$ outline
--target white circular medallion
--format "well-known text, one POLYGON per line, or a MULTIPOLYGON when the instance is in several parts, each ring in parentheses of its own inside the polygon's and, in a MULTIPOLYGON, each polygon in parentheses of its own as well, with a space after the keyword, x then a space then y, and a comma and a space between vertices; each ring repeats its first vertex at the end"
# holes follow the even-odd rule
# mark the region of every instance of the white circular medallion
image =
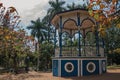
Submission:
POLYGON ((96 66, 93 62, 89 62, 86 67, 88 72, 93 73, 95 71, 96 67, 96 66))
POLYGON ((71 62, 67 62, 64 67, 66 72, 70 72, 69 73, 73 71, 74 70, 74 66, 71 62))

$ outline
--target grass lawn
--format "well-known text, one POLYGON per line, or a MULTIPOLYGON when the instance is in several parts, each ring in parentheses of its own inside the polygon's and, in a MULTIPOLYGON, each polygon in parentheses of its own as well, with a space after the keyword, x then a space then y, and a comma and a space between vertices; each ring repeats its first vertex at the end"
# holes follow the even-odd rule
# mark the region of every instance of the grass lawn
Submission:
POLYGON ((120 65, 113 65, 111 66, 107 66, 107 69, 120 69, 120 65))

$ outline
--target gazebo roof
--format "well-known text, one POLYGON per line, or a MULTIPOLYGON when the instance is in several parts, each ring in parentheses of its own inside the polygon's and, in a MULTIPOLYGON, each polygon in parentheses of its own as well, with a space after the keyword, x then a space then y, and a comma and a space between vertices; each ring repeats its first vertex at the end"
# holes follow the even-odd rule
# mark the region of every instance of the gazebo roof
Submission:
MULTIPOLYGON (((57 29, 59 26, 60 15, 61 16, 63 17, 61 18, 67 18, 67 19, 72 17, 73 19, 73 17, 77 18, 77 14, 79 16, 84 15, 88 15, 88 10, 87 9, 83 9, 77 8, 79 9, 68 10, 57 13, 52 19, 51 22, 57 29)), ((65 24, 63 23, 64 28, 67 29, 68 29, 69 26, 69 30, 70 29, 76 30, 77 29, 76 25, 77 27, 77 23, 76 22, 78 21, 68 21, 66 25, 66 22, 65 24), (73 26, 74 26, 74 27, 73 28, 73 26)), ((63 21, 64 21, 64 20, 63 19, 63 21)))
MULTIPOLYGON (((57 13, 58 14, 55 14, 60 16, 61 15, 70 14, 82 11, 87 12, 85 11, 89 11, 87 9, 79 8, 75 9, 74 9, 62 11, 57 13)), ((55 17, 55 16, 54 15, 54 17, 55 17)))
MULTIPOLYGON (((78 29, 77 25, 78 27, 77 23, 78 25, 77 21, 78 23, 77 18, 79 15, 80 17, 81 22, 83 22, 81 21, 87 17, 90 17, 88 13, 88 10, 87 9, 83 9, 77 8, 79 9, 68 10, 60 12, 56 14, 54 14, 56 15, 52 18, 51 23, 57 28, 61 27, 59 26, 60 24, 60 17, 61 15, 63 19, 62 20, 62 24, 64 28, 64 29, 69 30, 78 30, 78 29)), ((81 29, 92 27, 90 26, 94 24, 92 23, 94 22, 90 21, 90 19, 86 20, 85 22, 81 23, 80 27, 81 25, 81 29)))
POLYGON ((55 28, 60 32, 62 26, 62 33, 65 32, 69 33, 71 36, 72 36, 80 30, 80 31, 83 36, 84 32, 83 32, 85 29, 85 33, 90 32, 88 31, 92 31, 92 26, 96 24, 96 22, 93 17, 90 16, 87 9, 83 9, 77 8, 79 9, 69 10, 57 13, 52 19, 51 22, 52 26, 53 24, 55 28))

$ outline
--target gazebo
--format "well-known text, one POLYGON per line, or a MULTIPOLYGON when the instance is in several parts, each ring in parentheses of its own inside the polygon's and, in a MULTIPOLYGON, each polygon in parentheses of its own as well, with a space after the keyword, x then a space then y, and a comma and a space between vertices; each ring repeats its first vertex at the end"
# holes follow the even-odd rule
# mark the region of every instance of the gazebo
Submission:
POLYGON ((97 22, 90 16, 89 15, 87 10, 83 9, 75 9, 73 10, 69 10, 57 13, 52 19, 51 22, 51 24, 55 27, 54 42, 55 53, 53 58, 52 61, 52 66, 53 76, 69 77, 74 76, 85 76, 90 75, 101 74, 106 72, 106 57, 104 53, 104 41, 103 39, 99 37, 99 33, 97 30, 98 26, 99 27, 97 22), (93 31, 93 30, 95 26, 96 30, 93 31))

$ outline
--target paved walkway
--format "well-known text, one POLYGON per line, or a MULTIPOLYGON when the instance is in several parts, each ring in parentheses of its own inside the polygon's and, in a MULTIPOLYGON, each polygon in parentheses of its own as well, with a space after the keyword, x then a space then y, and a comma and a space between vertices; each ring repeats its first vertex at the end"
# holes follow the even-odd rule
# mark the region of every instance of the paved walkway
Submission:
POLYGON ((63 78, 59 77, 54 77, 53 78, 52 73, 38 72, 32 71, 28 73, 20 74, 17 75, 9 74, 8 73, 0 75, 0 80, 120 80, 120 69, 109 69, 107 72, 107 73, 101 75, 97 75, 84 77, 61 77, 63 78))

